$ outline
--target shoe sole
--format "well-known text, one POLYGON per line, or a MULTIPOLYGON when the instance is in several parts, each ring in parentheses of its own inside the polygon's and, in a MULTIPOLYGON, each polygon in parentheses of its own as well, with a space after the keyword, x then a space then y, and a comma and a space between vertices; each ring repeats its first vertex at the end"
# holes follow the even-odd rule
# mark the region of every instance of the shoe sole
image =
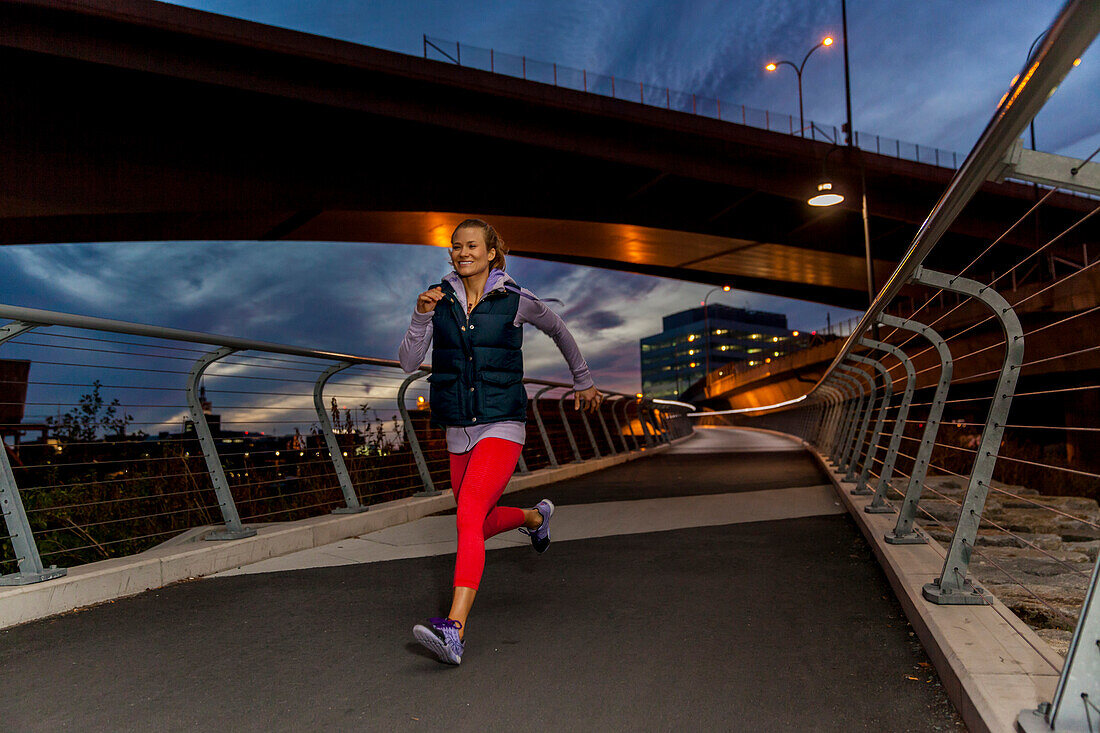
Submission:
POLYGON ((431 651, 438 657, 441 662, 453 665, 459 665, 461 662, 461 657, 456 658, 449 646, 439 640, 435 633, 422 625, 416 625, 413 629, 414 638, 422 645, 431 651))

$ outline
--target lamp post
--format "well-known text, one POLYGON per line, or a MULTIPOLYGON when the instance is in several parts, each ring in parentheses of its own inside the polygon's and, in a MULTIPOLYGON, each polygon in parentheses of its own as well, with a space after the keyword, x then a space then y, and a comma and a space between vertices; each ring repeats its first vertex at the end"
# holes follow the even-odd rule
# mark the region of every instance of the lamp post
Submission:
POLYGON ((705 346, 705 385, 709 388, 710 378, 709 356, 711 347, 710 342, 709 316, 708 312, 707 301, 712 293, 719 290, 726 292, 730 291, 731 286, 726 285, 713 288, 707 292, 702 302, 704 314, 705 346))
POLYGON ((802 74, 806 63, 812 54, 819 48, 823 46, 831 46, 834 41, 832 37, 827 36, 808 51, 799 65, 787 60, 782 60, 775 62, 771 62, 766 65, 765 69, 770 72, 776 71, 778 67, 785 64, 790 66, 795 71, 798 81, 800 120, 800 134, 804 137, 803 99, 802 84, 802 74))

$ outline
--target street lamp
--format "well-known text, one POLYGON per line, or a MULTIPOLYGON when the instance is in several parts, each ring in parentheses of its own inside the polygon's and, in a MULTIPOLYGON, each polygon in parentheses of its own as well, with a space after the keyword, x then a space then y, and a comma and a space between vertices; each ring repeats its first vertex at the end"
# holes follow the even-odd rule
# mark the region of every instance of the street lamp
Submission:
POLYGON ((711 348, 710 341, 709 316, 707 305, 707 301, 712 293, 718 290, 729 292, 732 286, 726 285, 713 288, 707 292, 702 302, 704 313, 705 347, 705 385, 709 387, 710 377, 709 357, 711 348))
POLYGON ((770 72, 776 71, 778 67, 785 64, 794 69, 798 80, 800 120, 800 134, 804 137, 803 99, 802 86, 802 75, 804 67, 810 56, 819 48, 823 46, 831 46, 835 40, 830 36, 827 36, 808 51, 799 66, 788 60, 781 60, 777 62, 771 62, 766 65, 765 69, 770 72))
POLYGON ((835 190, 828 174, 826 165, 828 157, 835 151, 840 149, 840 145, 834 144, 826 154, 823 159, 822 164, 822 173, 816 188, 816 193, 812 194, 807 203, 812 206, 819 207, 833 206, 842 202, 846 199, 842 194, 835 190))

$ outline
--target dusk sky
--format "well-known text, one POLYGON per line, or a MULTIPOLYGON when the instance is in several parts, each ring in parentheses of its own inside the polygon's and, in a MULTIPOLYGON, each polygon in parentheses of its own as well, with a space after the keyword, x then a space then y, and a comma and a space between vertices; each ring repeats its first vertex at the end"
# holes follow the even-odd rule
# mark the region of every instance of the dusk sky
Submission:
MULTIPOLYGON (((8 246, 0 248, 5 303, 239 336, 393 359, 418 291, 448 271, 446 252, 438 248, 364 243, 262 243, 204 242, 8 246)), ((840 38, 840 3, 836 2, 762 2, 703 0, 671 3, 658 0, 553 0, 468 2, 377 0, 192 0, 182 5, 420 56, 424 34, 710 96, 763 109, 798 114, 794 73, 766 74, 764 63, 784 58, 796 60, 826 33, 840 38)), ((855 129, 965 154, 977 138, 1037 34, 1045 29, 1062 3, 1050 0, 892 2, 885 0, 850 0, 848 9, 855 129)), ((633 392, 639 387, 638 339, 660 331, 662 315, 697 305, 710 286, 513 257, 508 268, 518 282, 542 296, 564 301, 558 309, 573 330, 601 388, 633 392)), ((1093 48, 1035 121, 1040 150, 1084 157, 1100 145, 1100 56, 1093 48)), ((830 126, 844 119, 842 50, 839 44, 816 52, 805 73, 805 116, 830 126)), ((798 301, 734 291, 711 301, 787 313, 792 328, 809 330, 857 313, 798 301)), ((566 380, 569 373, 549 338, 529 330, 525 352, 528 376, 566 380)))

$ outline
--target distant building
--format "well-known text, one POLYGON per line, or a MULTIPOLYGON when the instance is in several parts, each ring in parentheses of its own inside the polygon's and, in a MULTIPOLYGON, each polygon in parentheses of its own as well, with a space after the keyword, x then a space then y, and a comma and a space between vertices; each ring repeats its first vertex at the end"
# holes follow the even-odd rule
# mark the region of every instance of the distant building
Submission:
POLYGON ((711 372, 731 363, 747 363, 751 366, 800 347, 796 343, 799 334, 788 329, 786 315, 731 307, 719 304, 710 304, 706 308, 696 307, 663 317, 663 332, 640 340, 642 392, 648 396, 677 399, 692 385, 705 376, 708 342, 705 325, 709 328, 709 363, 711 372))

